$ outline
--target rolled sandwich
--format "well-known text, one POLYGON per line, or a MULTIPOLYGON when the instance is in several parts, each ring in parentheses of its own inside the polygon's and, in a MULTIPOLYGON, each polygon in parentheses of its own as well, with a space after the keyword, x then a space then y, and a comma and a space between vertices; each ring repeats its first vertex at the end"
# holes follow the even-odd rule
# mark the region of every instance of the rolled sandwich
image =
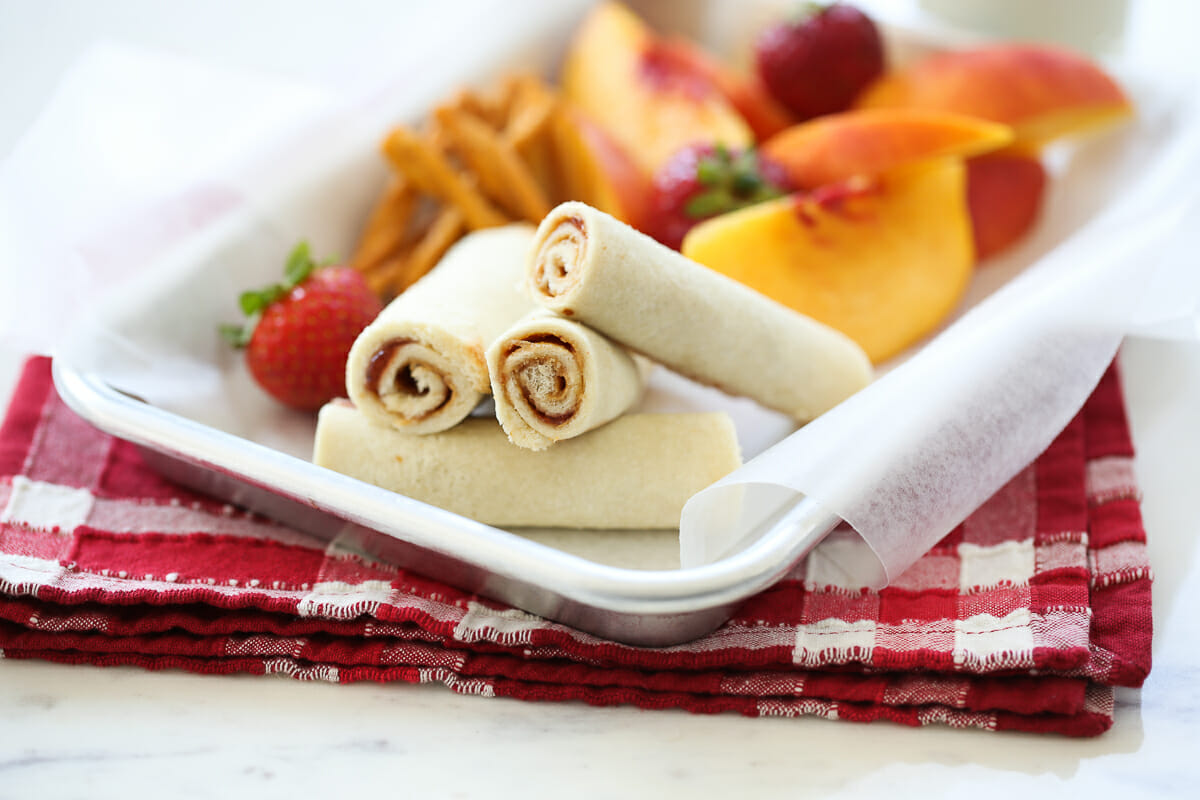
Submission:
POLYGON ((524 289, 523 275, 534 228, 522 223, 473 232, 457 242, 431 271, 391 302, 354 342, 347 363, 347 395, 367 418, 411 434, 426 434, 445 430, 462 421, 491 389, 484 352, 488 344, 535 306, 524 289))
POLYGON ((319 414, 313 459, 315 464, 488 524, 515 527, 666 529, 677 527, 683 504, 694 494, 740 466, 740 455, 732 420, 724 413, 625 415, 597 429, 540 453, 514 446, 494 419, 470 418, 451 430, 427 436, 410 436, 375 425, 350 405, 337 401, 324 407, 319 414))
POLYGON ((870 358, 853 340, 832 328, 788 308, 735 281, 690 260, 609 215, 581 202, 566 202, 553 209, 537 228, 528 277, 536 300, 546 308, 585 323, 626 346, 693 379, 736 395, 745 396, 806 423, 871 382, 870 358))
POLYGON ((543 450, 555 442, 580 435, 615 418, 633 406, 642 395, 649 364, 632 356, 623 346, 577 322, 540 310, 528 315, 506 331, 486 351, 497 418, 512 443, 533 450, 543 450))

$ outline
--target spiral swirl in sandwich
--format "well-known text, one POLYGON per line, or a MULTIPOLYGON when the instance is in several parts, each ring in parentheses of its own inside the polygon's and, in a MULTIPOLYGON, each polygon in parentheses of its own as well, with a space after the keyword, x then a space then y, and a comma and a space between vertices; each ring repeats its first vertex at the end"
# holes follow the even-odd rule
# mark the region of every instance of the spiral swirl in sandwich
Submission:
POLYGON ((558 441, 572 438, 614 419, 637 402, 644 387, 644 368, 622 346, 576 322, 545 312, 536 312, 516 323, 489 347, 487 356, 497 417, 513 444, 539 451, 558 441))
POLYGON ((536 292, 546 297, 556 297, 567 292, 578 283, 580 276, 580 266, 585 260, 588 242, 585 224, 581 216, 562 216, 539 237, 532 263, 532 283, 536 292))
POLYGON ((467 416, 486 392, 481 391, 478 347, 459 340, 441 342, 442 348, 429 341, 407 338, 395 338, 379 342, 371 351, 364 379, 354 402, 379 420, 383 417, 394 427, 420 433, 444 430, 467 416))

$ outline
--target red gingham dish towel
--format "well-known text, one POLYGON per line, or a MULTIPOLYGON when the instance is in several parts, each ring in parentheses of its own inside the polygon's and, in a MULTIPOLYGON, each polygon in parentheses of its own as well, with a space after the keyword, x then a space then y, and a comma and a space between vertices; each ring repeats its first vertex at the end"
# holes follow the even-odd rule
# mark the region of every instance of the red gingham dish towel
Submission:
POLYGON ((828 557, 837 547, 853 546, 853 537, 832 536, 778 585, 746 601, 726 625, 698 641, 667 648, 637 648, 609 642, 366 558, 339 541, 328 544, 173 486, 145 467, 135 447, 93 429, 68 410, 52 389, 48 359, 28 361, 0 434, 0 643, 4 657, 224 673, 284 674, 304 680, 437 682, 469 694, 779 716, 817 715, 827 718, 1097 735, 1113 724, 1113 686, 1140 686, 1150 668, 1151 582, 1119 380, 1111 369, 1080 413, 1046 452, 891 586, 877 593, 846 583, 828 557))

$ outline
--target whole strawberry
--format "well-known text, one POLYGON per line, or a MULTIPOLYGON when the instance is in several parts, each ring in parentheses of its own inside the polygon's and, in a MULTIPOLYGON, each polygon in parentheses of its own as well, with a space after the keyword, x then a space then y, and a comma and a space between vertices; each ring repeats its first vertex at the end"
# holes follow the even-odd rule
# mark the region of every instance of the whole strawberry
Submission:
POLYGON ((261 290, 243 292, 238 302, 247 319, 244 325, 223 325, 220 332, 235 347, 245 347, 248 370, 263 389, 281 403, 300 410, 315 410, 333 398, 345 396, 345 367, 350 348, 362 329, 378 315, 383 305, 358 272, 347 267, 318 266, 311 257, 307 243, 301 241, 287 258, 284 281, 261 290))
POLYGON ((702 220, 783 195, 790 190, 786 170, 779 165, 762 157, 754 150, 732 151, 720 144, 697 143, 683 148, 672 155, 654 175, 647 217, 643 224, 645 232, 667 246, 678 250, 686 233, 702 220))
POLYGON ((758 72, 769 92, 782 104, 803 119, 848 109, 862 89, 882 73, 885 65, 882 39, 873 21, 856 7, 840 3, 826 6, 808 2, 797 18, 774 25, 763 31, 756 43, 755 52, 758 72))

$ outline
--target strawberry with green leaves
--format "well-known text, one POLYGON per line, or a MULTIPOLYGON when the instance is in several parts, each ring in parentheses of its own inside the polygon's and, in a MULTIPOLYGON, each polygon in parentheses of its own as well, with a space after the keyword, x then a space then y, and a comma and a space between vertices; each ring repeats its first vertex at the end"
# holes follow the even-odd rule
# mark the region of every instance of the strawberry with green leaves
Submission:
POLYGON ((238 302, 247 319, 243 325, 221 325, 221 333, 234 347, 245 348, 248 370, 263 389, 281 403, 300 410, 316 410, 331 399, 345 396, 345 365, 351 347, 360 332, 379 314, 383 305, 358 272, 347 267, 318 265, 311 257, 307 243, 301 241, 287 258, 283 281, 261 290, 242 292, 238 302))
POLYGON ((643 224, 644 231, 667 246, 678 250, 686 233, 700 221, 783 195, 791 191, 786 171, 782 166, 760 156, 754 149, 732 150, 720 144, 696 143, 677 151, 654 175, 647 217, 643 224))

